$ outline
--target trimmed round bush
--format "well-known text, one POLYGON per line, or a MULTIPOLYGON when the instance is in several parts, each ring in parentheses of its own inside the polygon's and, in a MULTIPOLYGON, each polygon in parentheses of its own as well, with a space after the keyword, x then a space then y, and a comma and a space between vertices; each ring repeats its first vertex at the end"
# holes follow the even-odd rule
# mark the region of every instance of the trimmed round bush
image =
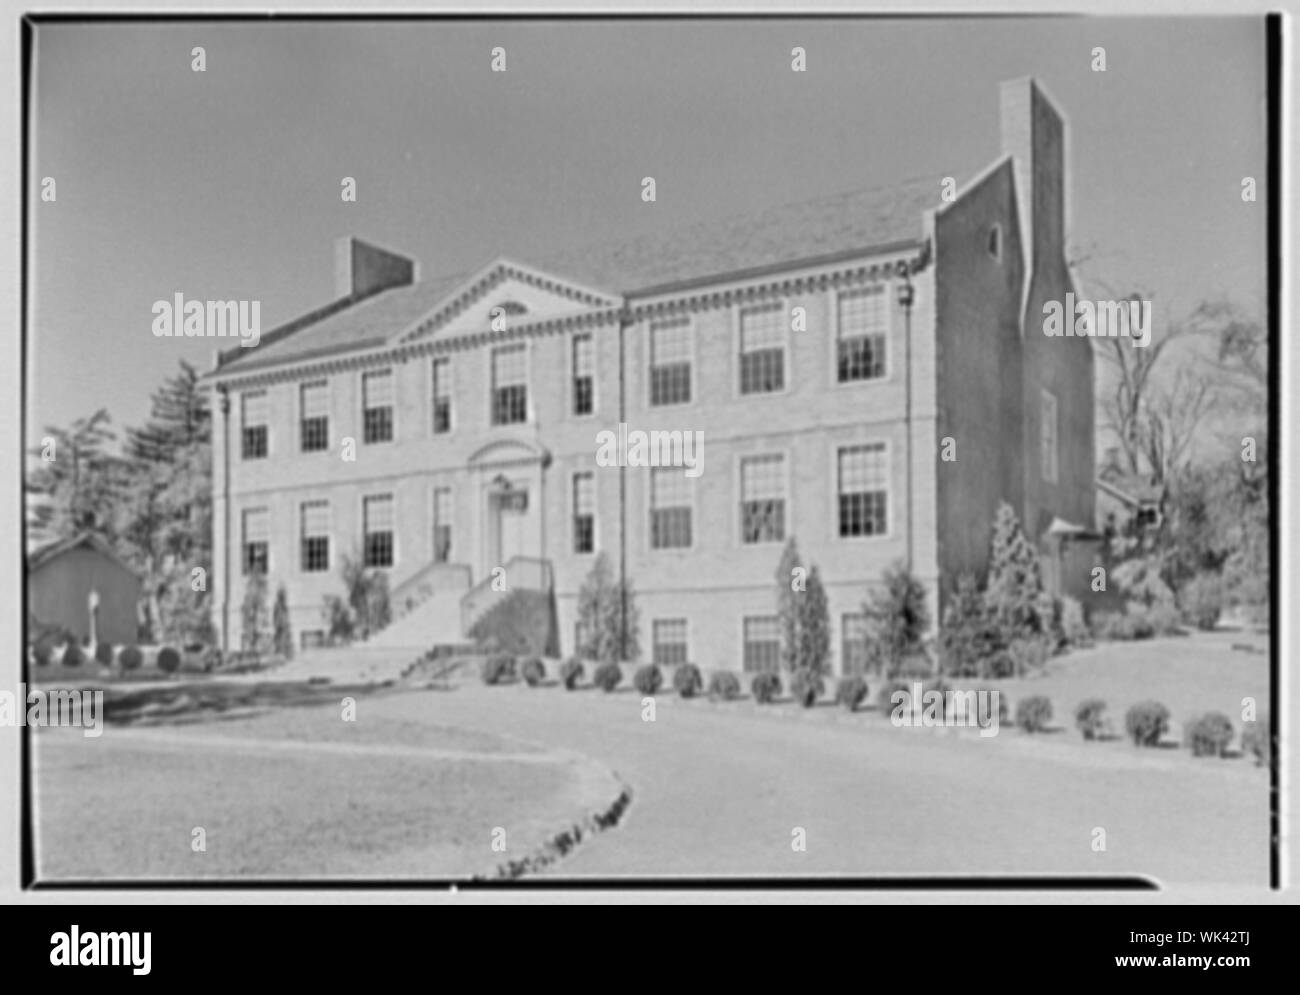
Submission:
POLYGON ((643 695, 655 695, 663 684, 663 677, 662 672, 656 664, 648 664, 641 667, 635 672, 633 680, 634 687, 643 695))
POLYGON ((82 665, 86 659, 86 654, 82 647, 74 641, 68 643, 61 661, 63 666, 74 667, 82 665))
POLYGON ((1194 756, 1206 756, 1223 757, 1233 737, 1234 731, 1230 719, 1221 712, 1209 712, 1188 723, 1184 731, 1185 739, 1194 756))
POLYGON ((571 691, 576 689, 580 680, 585 676, 585 669, 581 661, 572 656, 562 664, 560 671, 560 677, 565 689, 571 691))
POLYGON ((539 657, 529 657, 522 665, 522 675, 529 687, 539 687, 545 679, 546 673, 544 662, 539 657))
POLYGON ((516 679, 516 662, 514 657, 503 654, 495 654, 484 659, 481 668, 481 675, 485 684, 492 685, 499 685, 516 679))
POLYGON ((824 692, 824 682, 820 674, 810 668, 800 668, 793 675, 791 685, 793 696, 806 708, 813 707, 818 699, 824 692))
POLYGON ((1090 741, 1098 739, 1105 723, 1104 714, 1107 706, 1104 700, 1097 698, 1091 698, 1080 703, 1075 709, 1075 720, 1076 726, 1085 740, 1090 741))
POLYGON ((682 698, 690 698, 699 694, 703 689, 703 678, 700 670, 695 664, 686 663, 676 666, 673 676, 673 688, 682 698))
POLYGON ((617 663, 607 662, 599 665, 593 673, 593 683, 606 692, 611 692, 618 686, 622 679, 622 669, 617 663))
POLYGON ((908 714, 915 708, 924 713, 925 708, 925 696, 930 692, 937 692, 943 696, 950 688, 943 679, 931 679, 927 680, 911 680, 895 679, 882 685, 877 696, 877 708, 880 713, 891 718, 899 704, 894 701, 894 695, 901 691, 908 695, 900 704, 908 714), (912 699, 918 683, 920 687, 921 702, 914 705, 912 699))
POLYGON ((96 662, 105 667, 109 667, 113 664, 114 655, 113 646, 109 643, 102 642, 97 644, 94 654, 96 662))
POLYGON ((741 690, 740 681, 736 674, 728 671, 716 671, 711 675, 708 687, 708 693, 710 698, 726 700, 732 700, 740 696, 741 690))
POLYGON ((780 693, 782 687, 780 677, 777 673, 768 671, 756 674, 751 683, 751 692, 758 704, 767 704, 773 702, 780 693))
POLYGON ((1023 698, 1017 702, 1015 720, 1017 727, 1028 733, 1033 733, 1045 731, 1052 717, 1052 706, 1050 700, 1045 696, 1035 695, 1023 698))
POLYGON ((839 679, 836 690, 836 702, 851 711, 855 711, 868 697, 869 689, 867 681, 860 675, 849 675, 839 679))
POLYGON ((1155 747, 1162 736, 1167 732, 1170 714, 1165 706, 1153 700, 1148 700, 1133 705, 1127 712, 1125 718, 1125 726, 1127 734, 1137 746, 1155 747))
POLYGON ((1257 767, 1270 761, 1270 731, 1268 715, 1260 715, 1253 721, 1244 723, 1241 740, 1242 754, 1255 757, 1257 767))
POLYGON ((181 657, 178 651, 172 647, 166 646, 159 651, 156 663, 159 670, 169 674, 176 672, 179 668, 181 663, 181 657))
POLYGON ((124 670, 131 670, 138 669, 143 663, 143 654, 139 647, 134 645, 130 645, 123 648, 118 655, 118 662, 120 667, 124 670))
POLYGON ((1015 677, 1016 665, 1015 660, 1007 650, 999 650, 989 657, 986 664, 988 676, 995 679, 1003 679, 1015 677))
POLYGON ((32 659, 35 664, 39 666, 43 666, 48 665, 51 661, 53 653, 53 648, 49 643, 44 640, 39 640, 31 646, 32 659))

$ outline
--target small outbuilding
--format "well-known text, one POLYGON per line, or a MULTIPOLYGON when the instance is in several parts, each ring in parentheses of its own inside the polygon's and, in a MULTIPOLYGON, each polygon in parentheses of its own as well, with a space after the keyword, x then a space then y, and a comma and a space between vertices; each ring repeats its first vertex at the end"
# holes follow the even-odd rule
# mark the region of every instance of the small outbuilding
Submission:
POLYGON ((88 531, 76 536, 47 544, 30 555, 27 564, 28 622, 43 631, 55 629, 71 631, 79 641, 106 642, 117 645, 135 643, 138 633, 138 610, 142 587, 142 577, 101 538, 88 531))

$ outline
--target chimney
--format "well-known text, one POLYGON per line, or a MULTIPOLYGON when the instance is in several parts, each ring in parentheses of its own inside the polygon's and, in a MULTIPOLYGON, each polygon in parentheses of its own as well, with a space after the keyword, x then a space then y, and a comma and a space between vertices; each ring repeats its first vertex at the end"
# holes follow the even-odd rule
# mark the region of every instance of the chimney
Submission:
POLYGON ((1012 154, 1017 193, 1017 208, 1029 273, 1055 263, 1063 263, 1065 251, 1065 159, 1066 125, 1063 117, 1035 80, 1028 77, 1003 82, 1000 87, 1000 115, 1002 152, 1012 154))
POLYGON ((418 278, 418 264, 415 260, 383 249, 353 237, 342 237, 335 241, 335 271, 336 297, 362 298, 391 288, 413 284, 418 278))

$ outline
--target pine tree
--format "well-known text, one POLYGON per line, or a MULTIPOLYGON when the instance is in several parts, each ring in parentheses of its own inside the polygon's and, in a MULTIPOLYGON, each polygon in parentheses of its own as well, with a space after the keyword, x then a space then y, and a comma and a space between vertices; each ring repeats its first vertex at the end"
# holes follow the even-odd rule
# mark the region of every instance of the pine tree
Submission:
POLYGON ((241 606, 241 621, 242 647, 245 652, 256 654, 261 653, 266 646, 267 626, 267 607, 266 602, 267 582, 265 573, 259 570, 253 570, 247 576, 244 596, 241 606))
POLYGON ((1008 644, 1019 638, 1027 638, 1047 632, 1050 625, 1050 605, 1046 604, 1038 555, 1024 534, 1014 511, 1008 502, 1001 502, 995 515, 988 583, 985 596, 1001 630, 1004 642, 1008 644))
POLYGON ((777 586, 777 613, 781 637, 780 660, 782 668, 788 671, 798 669, 800 653, 800 602, 806 594, 806 581, 795 539, 792 535, 786 543, 775 575, 777 586))
POLYGON ((942 672, 951 676, 968 677, 981 675, 989 660, 999 651, 1005 649, 997 623, 974 576, 964 573, 958 579, 955 590, 945 612, 940 636, 942 672))
POLYGON ((180 453, 188 451, 197 446, 211 446, 211 417, 205 395, 199 386, 199 376, 195 367, 181 359, 179 373, 164 382, 151 396, 151 415, 144 427, 127 429, 126 453, 133 460, 152 463, 174 463, 180 453))
POLYGON ((289 614, 286 589, 282 583, 278 588, 276 593, 273 610, 273 648, 275 653, 287 659, 291 658, 293 654, 293 643, 289 620, 289 614))
POLYGON ((79 418, 67 429, 50 426, 44 427, 42 441, 28 451, 34 461, 27 475, 28 507, 33 535, 38 541, 66 540, 88 529, 114 545, 117 537, 111 509, 129 477, 120 459, 106 452, 106 446, 117 438, 111 428, 111 418, 105 409, 100 409, 87 418, 79 418))
POLYGON ((580 588, 578 599, 578 623, 582 638, 576 649, 578 656, 603 662, 635 661, 640 657, 639 628, 639 611, 631 583, 615 582, 606 554, 600 553, 580 588))
POLYGON ((808 669, 818 674, 824 674, 828 669, 831 643, 830 620, 827 595, 817 566, 813 565, 808 573, 806 590, 798 599, 798 627, 799 649, 797 664, 798 669, 808 669))
POLYGON ((929 630, 930 616, 926 603, 926 589, 901 562, 884 571, 884 588, 872 591, 863 609, 866 620, 867 659, 891 677, 907 658, 923 651, 925 633, 929 630))

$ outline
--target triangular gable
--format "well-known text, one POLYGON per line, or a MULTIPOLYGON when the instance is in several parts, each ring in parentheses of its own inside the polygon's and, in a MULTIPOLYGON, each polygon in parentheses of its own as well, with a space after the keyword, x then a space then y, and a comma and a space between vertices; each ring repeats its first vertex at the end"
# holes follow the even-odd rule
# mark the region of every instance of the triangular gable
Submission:
POLYGON ((33 571, 65 553, 83 546, 87 546, 113 560, 137 578, 142 579, 140 573, 126 561, 104 540, 92 532, 86 531, 75 536, 51 542, 35 551, 28 559, 28 571, 33 571))
POLYGON ((405 342, 425 337, 434 333, 479 330, 489 327, 495 308, 504 307, 508 324, 618 306, 622 302, 618 296, 564 279, 503 258, 491 263, 457 286, 450 289, 440 304, 413 327, 403 331, 394 341, 405 342))

